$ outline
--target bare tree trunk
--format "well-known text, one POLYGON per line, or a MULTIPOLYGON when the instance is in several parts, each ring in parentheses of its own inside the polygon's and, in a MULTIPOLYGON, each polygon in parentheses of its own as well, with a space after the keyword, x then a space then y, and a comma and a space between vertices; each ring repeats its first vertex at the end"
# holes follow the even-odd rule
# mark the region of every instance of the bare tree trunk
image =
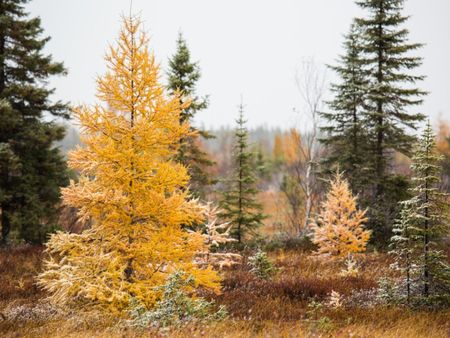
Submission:
POLYGON ((298 232, 299 237, 308 227, 314 205, 314 196, 316 192, 316 179, 314 174, 320 153, 318 141, 318 116, 322 106, 325 89, 325 73, 319 69, 312 58, 303 61, 302 67, 301 71, 296 74, 296 83, 302 99, 305 105, 303 113, 308 119, 310 123, 310 130, 304 131, 304 137, 305 141, 300 148, 301 155, 304 159, 306 165, 304 177, 304 182, 301 181, 305 196, 305 215, 302 227, 298 232))
MULTIPOLYGON (((311 185, 312 187, 311 176, 311 172, 312 168, 311 164, 308 164, 306 174, 306 190, 305 188, 306 195, 305 216, 304 218, 303 229, 307 229, 308 225, 308 223, 311 217, 312 201, 312 192, 311 185)), ((302 236, 301 235, 302 232, 300 228, 299 231, 298 236, 302 236)))

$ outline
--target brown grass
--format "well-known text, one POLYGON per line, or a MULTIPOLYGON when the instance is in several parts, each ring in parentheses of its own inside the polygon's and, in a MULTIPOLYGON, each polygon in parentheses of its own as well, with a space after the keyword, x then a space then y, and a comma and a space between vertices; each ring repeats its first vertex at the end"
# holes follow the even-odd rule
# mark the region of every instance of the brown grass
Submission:
POLYGON ((305 253, 291 252, 277 252, 272 258, 279 270, 278 274, 271 280, 266 281, 255 278, 245 266, 233 271, 227 272, 223 282, 223 294, 215 299, 220 303, 226 305, 233 317, 240 319, 251 318, 258 321, 273 320, 301 320, 305 315, 308 303, 312 298, 322 302, 327 299, 333 290, 345 296, 356 290, 369 290, 377 287, 377 279, 382 276, 384 269, 368 269, 372 266, 386 265, 388 261, 384 255, 371 255, 361 262, 361 266, 366 272, 356 277, 343 277, 339 275, 343 265, 341 261, 322 260, 309 256, 305 253))
POLYGON ((24 301, 29 302, 30 300, 37 299, 41 296, 41 293, 35 284, 34 278, 41 268, 43 247, 35 246, 22 246, 11 248, 0 248, 0 309, 7 303, 14 301, 24 301))
MULTIPOLYGON (((359 259, 361 274, 357 277, 341 277, 340 272, 343 265, 340 261, 318 259, 307 254, 293 251, 279 251, 270 255, 279 270, 277 274, 272 280, 266 281, 256 279, 248 270, 246 266, 224 273, 223 292, 220 296, 207 295, 227 307, 230 315, 226 321, 204 325, 190 325, 183 328, 175 328, 167 335, 177 337, 377 337, 450 337, 450 311, 432 312, 414 311, 399 307, 345 308, 334 309, 324 308, 318 313, 311 314, 308 304, 312 299, 326 301, 332 290, 336 291, 345 296, 356 290, 369 290, 377 286, 377 281, 381 276, 394 274, 389 269, 390 259, 384 254, 370 253, 359 259)), ((0 337, 160 337, 160 333, 153 330, 138 331, 117 326, 117 319, 106 316, 80 316, 76 314, 57 315, 52 313, 48 317, 34 317, 30 315, 41 309, 47 311, 43 299, 45 295, 34 286, 34 276, 41 270, 42 248, 36 247, 22 247, 9 250, 0 250, 0 312, 13 308, 20 309, 16 318, 0 319, 0 337)))

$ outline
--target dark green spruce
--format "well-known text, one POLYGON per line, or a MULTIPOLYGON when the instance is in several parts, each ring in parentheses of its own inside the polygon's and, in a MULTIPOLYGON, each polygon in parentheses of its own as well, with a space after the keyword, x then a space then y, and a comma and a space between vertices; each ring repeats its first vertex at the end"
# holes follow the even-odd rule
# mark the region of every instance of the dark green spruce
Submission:
POLYGON ((239 107, 239 116, 236 122, 237 126, 235 133, 235 140, 233 158, 233 170, 229 178, 225 182, 226 186, 223 194, 223 198, 220 204, 222 211, 220 215, 224 220, 232 224, 232 235, 239 243, 243 242, 245 234, 249 233, 254 234, 256 229, 261 225, 265 217, 262 212, 262 206, 257 200, 258 191, 257 186, 257 172, 258 168, 255 167, 254 153, 250 151, 248 141, 249 133, 245 125, 246 121, 243 116, 244 112, 243 103, 239 107))
POLYGON ((67 105, 60 102, 53 103, 50 98, 54 90, 47 87, 49 76, 66 74, 63 64, 52 61, 51 56, 44 53, 44 48, 50 37, 44 37, 40 18, 29 18, 24 8, 29 0, 0 0, 0 182, 0 199, 2 235, 1 242, 6 245, 11 238, 28 242, 41 243, 46 240, 46 235, 56 227, 57 210, 60 199, 60 186, 68 184, 68 175, 66 165, 62 155, 54 146, 54 142, 63 139, 65 129, 54 122, 58 118, 68 119, 69 113, 67 105))
POLYGON ((364 127, 368 134, 369 149, 366 159, 372 171, 368 178, 370 186, 369 197, 362 201, 365 206, 369 206, 369 226, 373 231, 372 240, 378 244, 384 244, 390 238, 393 221, 398 213, 398 201, 407 198, 408 181, 406 177, 394 174, 392 167, 394 153, 399 152, 409 156, 415 137, 412 132, 416 127, 418 122, 423 121, 424 115, 417 113, 412 113, 410 109, 421 104, 426 93, 417 87, 417 83, 425 78, 417 74, 416 70, 422 63, 422 58, 414 55, 417 50, 421 48, 422 44, 409 42, 409 31, 403 26, 409 18, 403 14, 404 0, 357 0, 357 4, 368 13, 366 17, 355 19, 361 33, 362 61, 367 73, 368 83, 364 102, 366 119, 364 127))
POLYGON ((324 135, 320 141, 328 147, 328 155, 324 162, 329 169, 344 171, 349 180, 353 192, 361 194, 367 182, 366 178, 369 170, 367 163, 367 135, 364 127, 366 122, 365 109, 365 100, 368 83, 367 71, 363 68, 361 39, 361 35, 356 24, 352 24, 350 31, 345 37, 344 45, 345 53, 338 59, 338 65, 329 67, 338 75, 339 82, 331 85, 331 91, 334 96, 328 104, 332 111, 320 113, 327 125, 320 128, 324 135))
POLYGON ((191 61, 191 56, 187 44, 180 32, 177 42, 177 48, 176 52, 169 61, 168 82, 168 87, 170 94, 178 90, 181 91, 186 99, 191 99, 191 105, 181 113, 181 123, 188 122, 194 135, 183 139, 180 148, 177 160, 188 167, 189 173, 191 177, 190 184, 190 188, 195 197, 199 197, 204 198, 208 187, 215 183, 208 171, 208 169, 215 163, 208 158, 208 154, 201 148, 201 139, 209 139, 214 137, 204 130, 195 127, 193 119, 198 112, 207 108, 208 104, 208 97, 198 97, 196 94, 196 85, 201 76, 200 69, 198 63, 191 61))

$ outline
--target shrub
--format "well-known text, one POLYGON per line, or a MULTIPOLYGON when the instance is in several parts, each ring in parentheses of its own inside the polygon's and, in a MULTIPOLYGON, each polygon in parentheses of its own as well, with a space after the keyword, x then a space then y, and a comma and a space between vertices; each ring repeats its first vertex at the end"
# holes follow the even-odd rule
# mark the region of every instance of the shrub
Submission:
POLYGON ((289 236, 281 234, 264 243, 264 249, 269 252, 279 250, 281 249, 286 250, 292 250, 310 252, 317 249, 317 247, 312 241, 310 236, 305 235, 300 237, 296 236, 289 236))
POLYGON ((129 312, 131 319, 126 322, 128 326, 140 328, 146 328, 151 326, 159 328, 163 328, 171 326, 180 326, 192 322, 203 322, 224 319, 227 314, 225 309, 222 305, 217 311, 214 311, 214 304, 202 298, 193 298, 189 296, 185 290, 190 287, 194 287, 195 283, 193 276, 187 276, 183 271, 178 271, 171 275, 165 285, 157 287, 158 291, 162 291, 162 299, 158 301, 153 309, 149 310, 140 302, 134 298, 130 301, 130 308, 129 312))

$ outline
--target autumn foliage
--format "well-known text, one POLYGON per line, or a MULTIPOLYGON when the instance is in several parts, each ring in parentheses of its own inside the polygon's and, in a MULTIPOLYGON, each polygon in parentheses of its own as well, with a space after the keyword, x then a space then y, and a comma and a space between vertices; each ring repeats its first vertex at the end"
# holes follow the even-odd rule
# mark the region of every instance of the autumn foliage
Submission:
POLYGON ((365 216, 366 210, 357 210, 357 198, 353 196, 349 188, 348 182, 343 178, 342 174, 338 172, 335 177, 321 207, 322 209, 318 216, 316 221, 312 222, 311 227, 313 231, 313 242, 319 246, 318 253, 344 257, 352 253, 359 253, 365 251, 367 242, 370 237, 370 231, 364 229, 364 224, 368 221, 365 216))
POLYGON ((116 46, 110 48, 106 58, 108 69, 105 75, 97 80, 98 98, 104 103, 88 107, 80 107, 75 111, 82 128, 82 141, 84 145, 71 152, 69 158, 69 166, 81 173, 79 180, 63 190, 64 204, 77 208, 81 220, 92 219, 92 227, 79 234, 58 233, 52 236, 47 245, 50 258, 45 264, 45 271, 39 276, 39 284, 50 292, 52 300, 60 304, 86 302, 113 310, 120 310, 127 307, 131 298, 136 299, 147 307, 151 307, 159 300, 161 291, 155 287, 163 285, 174 271, 183 271, 194 278, 197 285, 219 291, 219 276, 209 267, 201 268, 193 262, 196 254, 205 250, 204 238, 199 234, 186 232, 181 226, 201 221, 202 212, 196 201, 189 198, 189 193, 186 188, 189 178, 186 168, 173 160, 180 144, 180 139, 189 134, 189 125, 180 123, 180 113, 189 103, 181 103, 179 93, 169 98, 159 80, 159 67, 147 47, 148 41, 146 34, 141 31, 139 19, 125 18, 116 46))

